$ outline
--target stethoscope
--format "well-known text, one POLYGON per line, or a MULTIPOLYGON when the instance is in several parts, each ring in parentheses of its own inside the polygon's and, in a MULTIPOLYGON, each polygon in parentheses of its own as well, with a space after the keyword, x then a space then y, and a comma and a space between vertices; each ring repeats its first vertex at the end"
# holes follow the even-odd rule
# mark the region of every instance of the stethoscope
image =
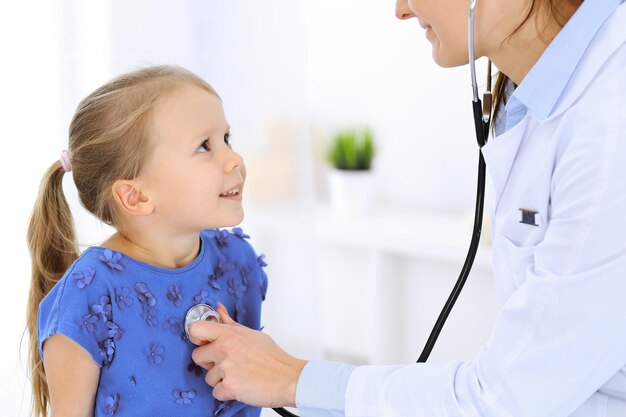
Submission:
MULTIPOLYGON (((446 321, 448 316, 457 300, 471 270, 477 251, 481 233, 484 203, 485 179, 486 168, 484 159, 479 149, 479 156, 477 190, 473 230, 469 249, 460 274, 430 334, 417 363, 426 362, 446 321)), ((490 128, 492 100, 491 87, 491 61, 488 64, 487 90, 483 96, 483 103, 479 98, 476 78, 474 40, 474 16, 476 0, 471 0, 470 4, 468 22, 468 39, 469 61, 473 94, 473 110, 476 138, 480 149, 486 144, 490 128)), ((221 322, 218 314, 211 306, 204 304, 197 304, 189 309, 185 318, 185 332, 189 338, 188 330, 190 325, 197 320, 205 320, 221 322)), ((281 417, 300 417, 283 408, 273 408, 281 417)))
POLYGON ((220 317, 216 310, 210 305, 200 303, 193 306, 187 311, 184 322, 184 328, 188 341, 190 338, 189 329, 192 324, 197 321, 209 321, 214 322, 221 323, 220 317))

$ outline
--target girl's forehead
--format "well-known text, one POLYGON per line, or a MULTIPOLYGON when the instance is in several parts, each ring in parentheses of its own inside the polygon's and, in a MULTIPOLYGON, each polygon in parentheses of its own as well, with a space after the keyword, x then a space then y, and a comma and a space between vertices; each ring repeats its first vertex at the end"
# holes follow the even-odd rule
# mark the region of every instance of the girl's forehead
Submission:
POLYGON ((158 100, 155 104, 152 115, 151 126, 152 133, 162 139, 185 140, 193 140, 197 137, 215 130, 223 129, 227 124, 221 100, 214 94, 200 87, 193 85, 184 84, 173 89, 158 100))

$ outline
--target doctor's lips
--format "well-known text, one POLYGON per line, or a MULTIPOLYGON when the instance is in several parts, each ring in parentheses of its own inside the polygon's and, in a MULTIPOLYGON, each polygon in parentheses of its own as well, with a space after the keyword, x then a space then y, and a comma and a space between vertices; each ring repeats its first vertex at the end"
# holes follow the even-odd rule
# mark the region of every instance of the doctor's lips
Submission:
POLYGON ((230 199, 241 199, 243 184, 238 184, 226 191, 220 194, 219 197, 230 199))

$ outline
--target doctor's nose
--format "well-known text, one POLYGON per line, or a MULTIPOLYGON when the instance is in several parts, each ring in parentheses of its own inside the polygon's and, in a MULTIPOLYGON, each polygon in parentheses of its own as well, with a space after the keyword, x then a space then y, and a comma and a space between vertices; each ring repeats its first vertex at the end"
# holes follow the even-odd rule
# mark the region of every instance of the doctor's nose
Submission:
POLYGON ((413 12, 411 10, 408 5, 408 0, 397 0, 396 3, 395 14, 398 19, 404 20, 409 19, 415 16, 413 12))

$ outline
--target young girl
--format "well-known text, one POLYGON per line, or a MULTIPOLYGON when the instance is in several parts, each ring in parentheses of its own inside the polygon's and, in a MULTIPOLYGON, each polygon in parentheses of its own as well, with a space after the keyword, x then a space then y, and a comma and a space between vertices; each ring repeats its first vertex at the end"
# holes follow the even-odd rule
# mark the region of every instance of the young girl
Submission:
POLYGON ((69 147, 45 174, 27 233, 32 260, 32 282, 28 313, 35 412, 39 415, 71 416, 230 416, 258 416, 260 410, 234 401, 216 401, 204 380, 204 372, 191 361, 192 345, 185 335, 184 318, 189 308, 202 302, 218 309, 217 300, 246 327, 260 328, 260 307, 267 285, 263 257, 257 257, 241 229, 210 230, 239 224, 243 220, 242 195, 246 172, 242 157, 231 149, 229 128, 219 96, 205 81, 181 68, 161 66, 147 68, 120 76, 93 92, 80 103, 70 126, 69 147), (91 247, 79 256, 71 214, 62 190, 63 175, 71 171, 83 206, 102 221, 115 227, 117 232, 100 247, 91 247))

